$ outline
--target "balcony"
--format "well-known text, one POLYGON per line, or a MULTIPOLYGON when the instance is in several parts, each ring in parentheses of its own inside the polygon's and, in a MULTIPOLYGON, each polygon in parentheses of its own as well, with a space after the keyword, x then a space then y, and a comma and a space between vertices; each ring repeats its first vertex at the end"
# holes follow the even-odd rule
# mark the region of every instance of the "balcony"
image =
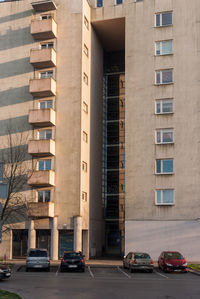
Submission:
POLYGON ((40 79, 31 79, 29 83, 29 91, 32 95, 34 97, 44 97, 55 96, 56 94, 56 81, 52 78, 42 78, 40 79))
POLYGON ((33 173, 29 173, 28 184, 32 186, 48 187, 55 186, 55 172, 51 170, 41 170, 37 171, 33 171, 33 173))
POLYGON ((56 10, 56 6, 54 2, 51 0, 46 0, 42 1, 32 2, 31 4, 34 10, 38 12, 42 12, 56 10))
POLYGON ((29 202, 28 201, 27 206, 28 217, 33 218, 47 218, 54 217, 54 203, 50 202, 29 202))
POLYGON ((44 40, 56 38, 57 34, 57 25, 53 18, 50 18, 46 19, 36 19, 31 21, 31 34, 35 40, 44 40))
POLYGON ((44 127, 55 126, 55 112, 53 109, 49 108, 47 109, 43 109, 29 110, 29 123, 35 126, 36 127, 44 127))
POLYGON ((53 156, 55 155, 55 141, 51 139, 44 139, 40 140, 30 140, 28 144, 28 153, 34 156, 40 157, 53 156))
POLYGON ((40 68, 44 68, 55 67, 56 65, 56 53, 54 49, 52 48, 47 48, 43 49, 32 49, 30 53, 30 63, 31 63, 33 67, 40 69, 40 68))

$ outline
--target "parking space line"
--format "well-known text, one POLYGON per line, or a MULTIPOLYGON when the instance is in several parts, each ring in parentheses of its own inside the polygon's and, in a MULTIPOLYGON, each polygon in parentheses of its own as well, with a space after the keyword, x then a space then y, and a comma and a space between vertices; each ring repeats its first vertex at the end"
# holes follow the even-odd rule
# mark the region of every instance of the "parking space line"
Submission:
POLYGON ((90 274, 93 279, 94 277, 94 275, 91 270, 90 266, 88 266, 88 269, 90 274))
POLYGON ((58 273, 60 269, 60 265, 59 265, 57 270, 55 276, 58 276, 58 273))
POLYGON ((154 271, 155 273, 167 279, 170 278, 156 271, 154 271))
POLYGON ((131 276, 125 272, 118 266, 117 265, 117 269, 126 276, 130 279, 131 279, 131 276))

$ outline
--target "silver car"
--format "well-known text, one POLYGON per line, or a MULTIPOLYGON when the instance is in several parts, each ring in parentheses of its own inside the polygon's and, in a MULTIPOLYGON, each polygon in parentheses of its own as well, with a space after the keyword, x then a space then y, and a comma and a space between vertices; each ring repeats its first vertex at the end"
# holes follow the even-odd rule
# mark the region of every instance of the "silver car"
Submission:
POLYGON ((27 258, 26 261, 26 270, 28 273, 29 269, 45 269, 48 271, 50 271, 50 262, 48 254, 48 251, 45 249, 36 248, 34 249, 30 249, 28 252, 27 258))
POLYGON ((127 268, 132 272, 135 270, 144 270, 149 272, 153 272, 154 267, 154 263, 149 254, 141 252, 130 252, 126 255, 128 256, 124 256, 123 263, 123 267, 126 268, 127 268))

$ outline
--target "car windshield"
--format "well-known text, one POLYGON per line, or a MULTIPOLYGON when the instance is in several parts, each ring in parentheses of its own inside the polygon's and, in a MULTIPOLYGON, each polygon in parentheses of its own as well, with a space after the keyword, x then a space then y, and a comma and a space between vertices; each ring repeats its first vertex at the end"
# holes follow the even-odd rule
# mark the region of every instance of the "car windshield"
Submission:
POLYGON ((47 252, 46 251, 38 250, 33 250, 35 251, 30 251, 29 253, 29 257, 47 257, 47 252))
POLYGON ((176 252, 172 253, 174 252, 169 253, 171 252, 167 253, 165 253, 165 258, 168 259, 183 259, 183 257, 180 253, 176 252))
POLYGON ((83 256, 79 253, 65 253, 64 255, 64 259, 79 259, 83 256))
POLYGON ((150 259, 150 256, 148 254, 144 253, 137 253, 134 255, 135 259, 150 259))

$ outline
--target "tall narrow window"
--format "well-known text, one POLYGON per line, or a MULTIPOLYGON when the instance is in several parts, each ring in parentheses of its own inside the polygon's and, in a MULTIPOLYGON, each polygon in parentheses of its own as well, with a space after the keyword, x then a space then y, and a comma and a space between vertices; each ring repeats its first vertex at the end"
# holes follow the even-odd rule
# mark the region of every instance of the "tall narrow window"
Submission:
POLYGON ((103 0, 97 0, 97 7, 102 7, 103 5, 103 0))

